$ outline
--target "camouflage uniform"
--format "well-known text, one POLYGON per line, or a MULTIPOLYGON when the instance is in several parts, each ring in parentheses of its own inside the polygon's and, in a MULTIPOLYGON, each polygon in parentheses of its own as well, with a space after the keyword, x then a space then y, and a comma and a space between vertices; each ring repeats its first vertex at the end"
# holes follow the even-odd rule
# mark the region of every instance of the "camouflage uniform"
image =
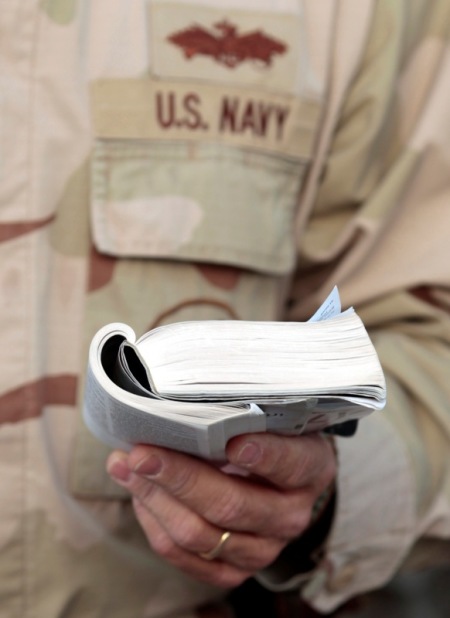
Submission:
MULTIPOLYGON (((132 0, 7 0, 0 9, 1 148, 0 249, 1 356, 0 395, 2 471, 0 541, 0 615, 4 618, 191 616, 197 607, 223 594, 176 572, 149 551, 124 493, 104 473, 106 450, 87 434, 78 417, 87 344, 97 328, 109 321, 127 321, 138 333, 163 322, 196 318, 305 319, 337 282, 345 305, 355 304, 369 327, 387 373, 390 399, 385 413, 363 420, 356 438, 338 440, 339 466, 337 515, 325 556, 300 592, 318 610, 329 610, 354 594, 384 584, 402 564, 425 564, 430 558, 448 560, 450 528, 450 390, 449 247, 450 206, 449 3, 445 0, 381 1, 359 0, 246 0, 132 0)), ((265 580, 274 589, 299 586, 301 575, 283 583, 273 575, 265 580)))

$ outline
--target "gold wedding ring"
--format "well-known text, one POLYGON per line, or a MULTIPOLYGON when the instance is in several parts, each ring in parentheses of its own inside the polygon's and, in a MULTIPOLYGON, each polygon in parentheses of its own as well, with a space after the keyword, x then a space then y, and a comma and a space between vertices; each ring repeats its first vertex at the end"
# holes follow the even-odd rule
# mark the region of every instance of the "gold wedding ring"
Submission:
POLYGON ((225 530, 221 536, 220 540, 215 547, 210 550, 206 552, 199 553, 198 555, 202 558, 206 560, 211 561, 218 557, 224 545, 231 536, 231 532, 225 530))

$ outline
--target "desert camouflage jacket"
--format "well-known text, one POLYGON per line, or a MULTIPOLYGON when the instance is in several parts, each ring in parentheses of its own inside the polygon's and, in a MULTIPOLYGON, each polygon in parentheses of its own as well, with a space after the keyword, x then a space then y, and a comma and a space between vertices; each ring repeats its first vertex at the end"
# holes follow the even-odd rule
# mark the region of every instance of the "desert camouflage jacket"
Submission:
POLYGON ((339 467, 337 512, 325 554, 312 573, 282 580, 273 572, 260 575, 272 589, 298 588, 305 599, 319 610, 329 610, 361 591, 381 586, 400 568, 450 559, 450 251, 448 241, 450 225, 450 4, 445 0, 200 0, 3 0, 0 9, 0 466, 0 615, 4 618, 191 616, 197 607, 221 596, 219 591, 188 579, 151 554, 125 494, 109 480, 103 468, 107 452, 82 426, 79 409, 88 341, 98 328, 109 321, 124 321, 140 332, 169 321, 193 319, 305 319, 337 283, 345 306, 355 305, 370 329, 388 378, 388 408, 363 421, 355 438, 337 440, 339 467))

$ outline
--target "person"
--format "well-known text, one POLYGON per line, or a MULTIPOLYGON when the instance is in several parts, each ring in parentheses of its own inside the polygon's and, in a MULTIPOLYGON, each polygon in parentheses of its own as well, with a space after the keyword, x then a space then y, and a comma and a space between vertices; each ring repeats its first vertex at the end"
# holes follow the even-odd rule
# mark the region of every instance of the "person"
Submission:
POLYGON ((444 0, 404 2, 361 0, 300 1, 162 0, 44 0, 3 6, 0 17, 2 151, 0 194, 1 367, 0 398, 2 458, 0 586, 1 614, 6 618, 55 617, 194 616, 208 603, 220 603, 231 588, 254 574, 270 590, 293 590, 319 612, 329 612, 349 598, 387 583, 400 568, 450 562, 450 380, 450 302, 448 265, 450 121, 448 98, 450 5, 444 0), (353 438, 242 436, 230 442, 227 456, 248 475, 224 472, 186 455, 140 444, 129 454, 107 452, 84 428, 80 416, 87 347, 96 329, 111 321, 128 322, 138 333, 170 321, 197 319, 305 320, 337 283, 345 306, 355 305, 373 337, 388 380, 387 410, 362 420, 353 438))

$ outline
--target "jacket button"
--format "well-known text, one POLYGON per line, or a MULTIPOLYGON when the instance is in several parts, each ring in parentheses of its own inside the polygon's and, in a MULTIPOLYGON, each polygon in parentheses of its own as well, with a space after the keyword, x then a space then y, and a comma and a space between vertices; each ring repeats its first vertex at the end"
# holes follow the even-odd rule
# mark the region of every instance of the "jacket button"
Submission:
POLYGON ((328 590, 331 592, 336 593, 341 591, 347 586, 351 583, 356 573, 356 567, 352 564, 347 564, 342 567, 338 570, 336 572, 330 580, 327 585, 328 590))

